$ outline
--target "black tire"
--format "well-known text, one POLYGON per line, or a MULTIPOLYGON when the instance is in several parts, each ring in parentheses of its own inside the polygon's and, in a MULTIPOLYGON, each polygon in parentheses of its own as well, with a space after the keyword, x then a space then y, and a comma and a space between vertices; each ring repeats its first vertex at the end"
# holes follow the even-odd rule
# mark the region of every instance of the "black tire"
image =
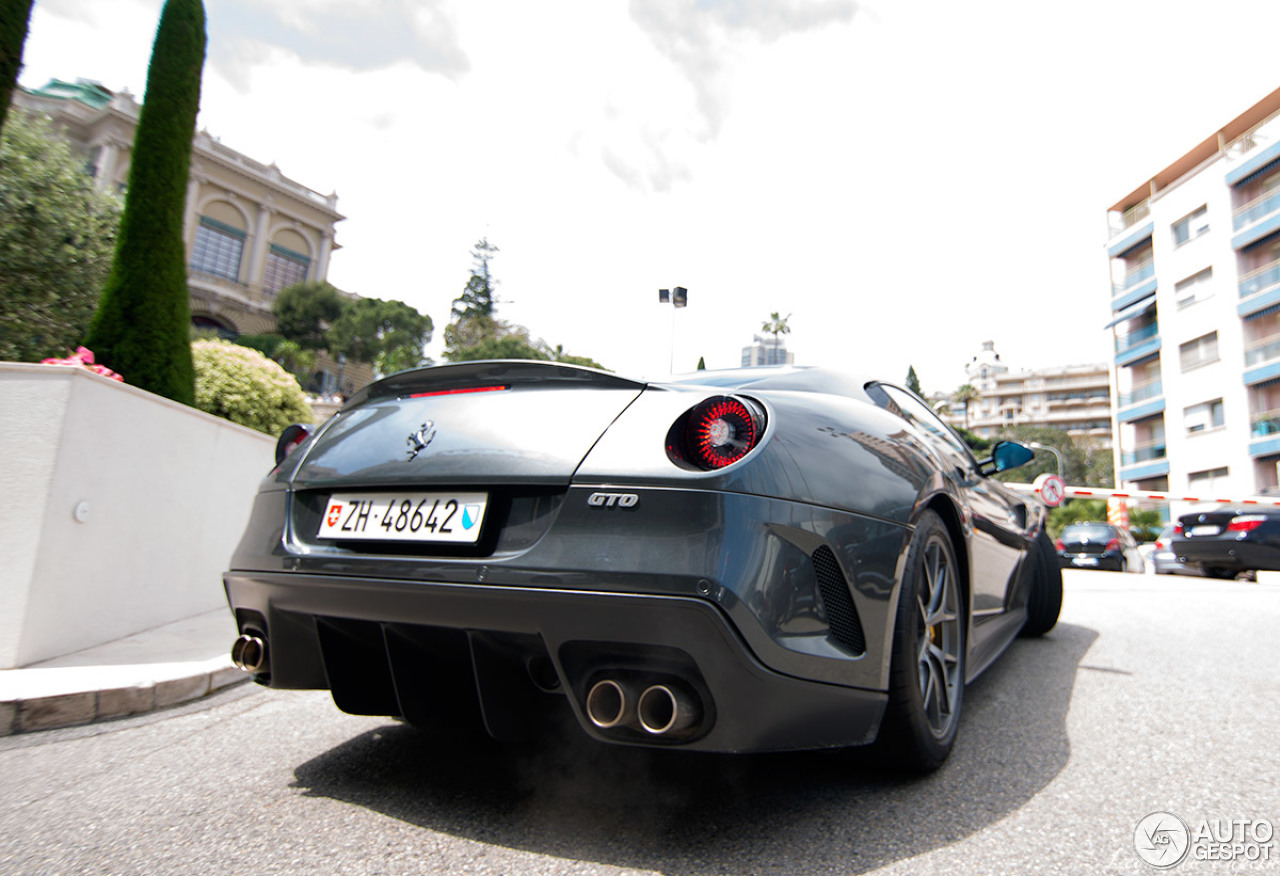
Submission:
POLYGON ((1062 572, 1056 560, 1056 548, 1043 529, 1037 537, 1032 549, 1034 566, 1027 606, 1028 617, 1019 635, 1026 637, 1039 637, 1050 631, 1056 624, 1060 614, 1062 598, 1062 572))
POLYGON ((1218 567, 1206 567, 1204 570, 1205 575, 1212 578, 1225 580, 1234 579, 1238 573, 1237 570, 1218 567))
POLYGON ((963 697, 967 619, 967 606, 955 553, 946 526, 937 514, 927 510, 918 520, 909 548, 900 590, 892 642, 889 699, 877 744, 899 767, 924 773, 938 768, 949 755, 956 736, 963 697))

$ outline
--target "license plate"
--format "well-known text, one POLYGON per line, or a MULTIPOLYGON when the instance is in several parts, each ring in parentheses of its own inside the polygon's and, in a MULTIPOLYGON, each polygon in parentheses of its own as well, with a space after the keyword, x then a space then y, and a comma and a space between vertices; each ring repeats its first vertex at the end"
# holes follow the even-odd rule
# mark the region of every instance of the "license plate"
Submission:
POLYGON ((478 540, 487 506, 487 493, 427 493, 423 494, 335 494, 329 498, 317 534, 321 538, 352 540, 383 540, 472 544, 478 540))
POLYGON ((1076 557, 1072 559, 1073 565, 1084 566, 1098 566, 1099 560, 1095 557, 1076 557))
POLYGON ((1190 531, 1190 536, 1212 536, 1220 534, 1221 527, 1214 525, 1201 525, 1197 526, 1193 526, 1190 531))

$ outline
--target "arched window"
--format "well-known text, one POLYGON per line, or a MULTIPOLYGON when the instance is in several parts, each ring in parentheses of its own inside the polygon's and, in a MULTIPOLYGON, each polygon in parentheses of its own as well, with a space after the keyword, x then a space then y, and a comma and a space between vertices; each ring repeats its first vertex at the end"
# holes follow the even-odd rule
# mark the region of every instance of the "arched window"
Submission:
POLYGON ((267 254, 263 283, 264 290, 269 293, 274 293, 284 288, 307 280, 310 266, 310 258, 306 253, 310 248, 305 238, 292 229, 282 229, 276 234, 267 254))
POLYGON ((192 271, 238 282, 246 234, 243 218, 237 210, 229 204, 215 201, 208 204, 197 225, 191 258, 192 271))

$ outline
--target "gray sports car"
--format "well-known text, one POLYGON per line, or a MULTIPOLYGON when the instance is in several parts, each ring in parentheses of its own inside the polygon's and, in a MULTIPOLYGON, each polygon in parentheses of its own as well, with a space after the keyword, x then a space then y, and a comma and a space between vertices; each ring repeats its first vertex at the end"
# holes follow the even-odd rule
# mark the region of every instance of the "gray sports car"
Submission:
POLYGON ((899 387, 818 368, 758 368, 641 382, 594 370, 541 362, 490 361, 445 365, 395 374, 364 388, 313 434, 294 426, 281 438, 277 468, 264 480, 224 585, 240 631, 232 657, 262 685, 328 689, 339 709, 355 714, 395 716, 416 725, 516 739, 565 719, 602 742, 733 752, 878 745, 908 768, 927 770, 941 765, 955 740, 964 690, 1018 635, 1040 635, 1055 626, 1061 601, 1061 576, 1053 543, 1043 531, 1043 507, 1010 491, 989 475, 1031 460, 1027 447, 1005 442, 980 462, 919 397, 899 387))

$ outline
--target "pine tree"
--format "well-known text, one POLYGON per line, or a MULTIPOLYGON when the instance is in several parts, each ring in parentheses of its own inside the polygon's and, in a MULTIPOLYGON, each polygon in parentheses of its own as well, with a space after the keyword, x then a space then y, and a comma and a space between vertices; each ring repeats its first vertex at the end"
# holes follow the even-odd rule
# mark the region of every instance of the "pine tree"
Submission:
POLYGON ((19 73, 34 0, 0 0, 0 130, 2 130, 19 73))
POLYGON ((198 111, 206 42, 203 0, 166 0, 160 17, 150 63, 145 96, 134 142, 127 194, 114 261, 86 342, 99 361, 123 375, 127 382, 188 405, 194 402, 194 375, 189 342, 190 319, 183 234, 192 141, 198 111))
POLYGON ((485 237, 476 243, 472 254, 474 263, 472 273, 461 296, 453 302, 451 315, 455 321, 478 318, 493 319, 496 307, 495 291, 497 283, 490 272, 490 262, 500 249, 489 243, 485 237))
POLYGON ((918 378, 913 366, 909 365, 909 369, 906 378, 906 388, 912 392, 919 396, 923 396, 918 378))

